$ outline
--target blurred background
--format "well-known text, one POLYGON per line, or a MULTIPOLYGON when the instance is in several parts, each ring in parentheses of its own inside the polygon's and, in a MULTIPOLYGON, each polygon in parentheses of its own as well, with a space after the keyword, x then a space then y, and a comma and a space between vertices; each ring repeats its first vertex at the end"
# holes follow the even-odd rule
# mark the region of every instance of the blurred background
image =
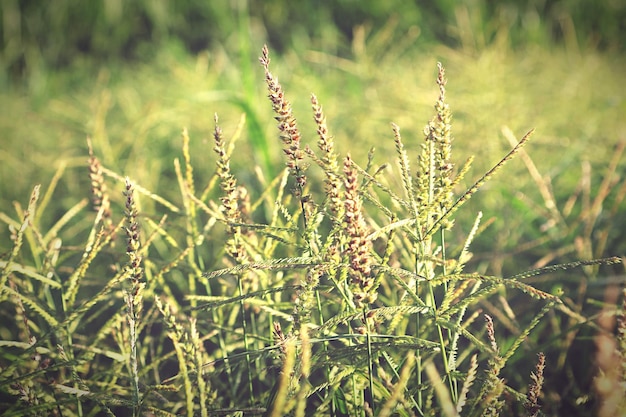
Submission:
POLYGON ((1 18, 2 80, 4 84, 24 81, 39 71, 66 69, 77 61, 86 59, 95 62, 148 60, 173 43, 192 55, 218 47, 236 49, 242 45, 241 36, 253 35, 256 40, 268 42, 274 51, 281 53, 301 46, 339 52, 342 56, 350 55, 349 46, 355 35, 355 28, 365 25, 376 31, 393 20, 397 34, 416 33, 414 47, 426 49, 434 42, 457 48, 473 40, 478 48, 494 42, 500 37, 512 48, 527 48, 534 45, 549 47, 569 43, 618 53, 623 52, 626 33, 626 5, 620 0, 587 1, 583 0, 519 0, 497 1, 491 0, 441 1, 311 0, 295 3, 284 0, 165 1, 141 0, 130 2, 119 0, 85 2, 77 0, 60 0, 53 3, 30 0, 5 0, 0 7, 1 18))

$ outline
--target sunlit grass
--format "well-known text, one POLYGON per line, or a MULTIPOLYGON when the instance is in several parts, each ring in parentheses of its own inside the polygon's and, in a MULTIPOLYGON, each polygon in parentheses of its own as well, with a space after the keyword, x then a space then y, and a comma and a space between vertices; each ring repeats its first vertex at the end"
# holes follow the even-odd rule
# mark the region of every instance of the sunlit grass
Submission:
MULTIPOLYGON (((538 50, 515 52, 495 46, 471 54, 439 47, 424 52, 399 47, 399 51, 365 43, 354 47, 359 52, 352 61, 313 51, 299 51, 275 60, 284 86, 301 91, 315 91, 333 118, 329 123, 340 151, 350 150, 363 158, 373 145, 383 161, 393 148, 381 145, 389 135, 389 123, 395 122, 408 132, 421 132, 421 120, 429 112, 434 93, 428 89, 436 60, 443 61, 454 80, 448 87, 454 112, 454 145, 460 152, 477 156, 476 171, 484 170, 510 147, 501 130, 507 127, 517 136, 534 126, 538 130, 530 153, 542 174, 552 177, 558 193, 576 187, 581 160, 589 160, 592 167, 600 170, 617 142, 624 136, 626 104, 624 91, 623 59, 590 51, 574 52, 538 50)), ((238 58, 219 50, 193 58, 175 50, 165 51, 152 62, 127 68, 116 66, 87 73, 80 71, 48 75, 47 87, 27 97, 19 92, 3 92, 1 100, 8 104, 0 117, 3 136, 1 177, 15 179, 2 185, 1 200, 3 207, 26 195, 31 183, 49 178, 61 163, 72 168, 62 185, 71 193, 80 182, 74 169, 84 163, 84 137, 90 135, 105 164, 135 178, 147 187, 174 181, 172 165, 165 161, 178 149, 180 129, 186 126, 196 139, 190 145, 200 168, 211 166, 207 144, 213 112, 219 111, 226 129, 236 125, 241 113, 247 113, 248 124, 257 123, 270 155, 280 155, 276 144, 272 139, 271 125, 257 121, 269 119, 268 109, 259 105, 265 93, 257 86, 253 92, 244 92, 238 58), (256 97, 252 103, 245 97, 256 97)), ((511 168, 517 190, 538 197, 518 161, 511 168)), ((496 192, 479 202, 488 213, 503 204, 496 192)), ((313 132, 313 121, 307 116, 298 117, 304 132, 313 132)), ((259 163, 263 159, 242 141, 239 148, 259 163)), ((307 115, 307 100, 293 102, 297 114, 307 115)), ((507 179, 493 181, 491 188, 507 183, 507 179)), ((305 133, 303 141, 310 144, 314 139, 305 133)))
MULTIPOLYGON (((249 390, 251 366, 270 354, 264 348, 272 339, 279 347, 283 375, 294 372, 307 379, 309 370, 295 365, 296 347, 310 344, 298 328, 289 331, 290 340, 268 321, 249 319, 260 311, 282 320, 290 314, 290 305, 263 282, 260 291, 244 279, 220 281, 221 298, 213 298, 204 280, 225 253, 242 265, 236 250, 247 250, 260 269, 301 269, 309 262, 298 250, 306 246, 306 256, 329 249, 316 241, 320 236, 298 211, 289 211, 289 191, 279 174, 285 162, 260 66, 255 87, 242 83, 238 58, 219 50, 193 57, 166 49, 150 63, 48 75, 47 85, 27 96, 17 92, 2 92, 2 102, 13 103, 0 118, 2 137, 0 177, 0 207, 5 237, 19 230, 33 185, 42 183, 37 204, 44 210, 29 212, 36 230, 64 229, 63 242, 56 241, 51 231, 40 237, 26 229, 24 244, 40 267, 50 261, 90 263, 89 246, 118 270, 108 271, 103 263, 80 284, 83 300, 102 294, 109 304, 94 316, 114 336, 128 331, 121 311, 122 293, 101 292, 101 276, 116 276, 107 285, 123 282, 124 248, 107 247, 88 216, 75 214, 85 210, 89 187, 86 136, 104 167, 110 193, 115 196, 114 224, 122 217, 121 189, 132 182, 140 220, 150 230, 146 271, 155 280, 146 290, 145 300, 164 289, 165 303, 146 308, 139 332, 165 320, 179 362, 190 367, 172 380, 184 384, 186 410, 194 409, 194 383, 205 390, 193 369, 205 360, 240 388, 249 390), (238 236, 241 219, 220 219, 216 203, 205 203, 218 194, 215 172, 215 113, 219 113, 219 127, 236 141, 229 168, 247 189, 255 211, 245 221, 265 224, 254 238, 238 236), (263 145, 274 158, 274 173, 254 168, 265 163, 258 150, 263 145), (251 146, 244 126, 256 123, 262 133, 251 146), (242 365, 231 372, 217 350, 242 365), (184 295, 192 306, 205 301, 205 311, 185 310, 184 295), (208 353, 197 337, 217 338, 208 353), (196 329, 196 314, 209 312, 208 321, 196 329), (233 306, 229 316, 210 303, 233 306), (117 319, 104 323, 108 308, 115 310, 117 319), (181 317, 191 318, 189 329, 178 327, 181 317), (216 228, 227 221, 232 231, 216 228), (207 298, 192 290, 199 285, 207 298), (227 237, 234 246, 223 247, 227 237), (229 324, 212 328, 207 323, 229 324)), ((354 55, 350 60, 314 51, 300 51, 273 58, 272 69, 289 95, 302 137, 300 147, 316 147, 318 139, 308 94, 313 91, 322 103, 337 154, 349 153, 363 168, 373 146, 372 169, 398 158, 391 122, 399 124, 411 167, 416 171, 425 122, 431 118, 438 91, 433 87, 439 61, 444 63, 449 80, 446 99, 452 110, 453 158, 459 170, 465 157, 476 154, 476 161, 455 190, 459 195, 502 158, 526 132, 535 127, 533 140, 506 169, 477 192, 456 218, 460 236, 446 237, 449 253, 461 254, 466 239, 477 256, 468 265, 490 283, 494 275, 519 279, 514 274, 532 267, 623 254, 618 222, 625 210, 620 141, 624 140, 626 108, 620 58, 590 52, 531 50, 515 52, 495 46, 466 52, 437 47, 427 52, 367 42, 353 45, 354 55), (488 230, 471 230, 477 211, 484 210, 488 230)), ((541 270, 540 278, 522 277, 538 287, 514 287, 551 300, 565 291, 558 313, 527 302, 528 296, 501 286, 494 297, 466 294, 466 304, 442 305, 457 313, 469 305, 490 313, 500 328, 495 336, 473 329, 494 352, 514 352, 532 328, 538 334, 523 346, 533 352, 541 348, 549 352, 545 379, 550 382, 550 372, 569 372, 577 364, 564 361, 573 341, 566 337, 570 329, 579 327, 603 308, 611 309, 599 291, 586 299, 586 283, 605 287, 593 265, 564 279, 553 270, 541 270), (550 320, 538 320, 550 311, 550 320)), ((398 378, 393 386, 374 385, 369 318, 364 317, 365 328, 346 330, 368 336, 359 357, 365 357, 368 388, 392 405, 412 381, 398 378)), ((409 355, 408 365, 428 375, 418 382, 432 381, 440 406, 450 410, 449 397, 457 401, 462 381, 449 375, 444 387, 435 382, 446 372, 409 355)), ((347 301, 329 289, 307 282, 291 288, 311 292, 309 301, 321 316, 338 312, 319 300, 347 301)), ((461 277, 448 281, 444 273, 429 291, 422 290, 426 304, 436 305, 443 296, 448 304, 461 277)), ((515 354, 508 365, 519 370, 509 380, 518 390, 527 382, 537 358, 515 354)), ((323 349, 341 344, 335 355, 317 350, 317 358, 344 360, 351 350, 327 333, 310 342, 323 349)), ((163 341, 150 334, 131 355, 136 359, 151 355, 171 373, 171 350, 165 358, 147 348, 163 341)), ((407 191, 407 180, 395 167, 381 168, 385 180, 369 179, 374 184, 407 191)), ((34 275, 34 285, 25 289, 45 298, 45 305, 60 309, 44 275, 34 275)), ((104 402, 129 394, 119 387, 132 387, 134 408, 144 387, 109 378, 101 384, 116 390, 104 402)), ((295 387, 291 398, 286 383, 276 382, 277 405, 306 395, 303 386, 295 387)), ((385 210, 395 198, 381 191, 381 207, 365 188, 364 208, 385 210)), ((346 402, 341 388, 318 386, 335 408, 346 402)), ((118 372, 125 371, 115 349, 128 356, 122 336, 104 354, 115 359, 118 372)), ((444 329, 452 339, 445 341, 438 321, 439 338, 433 342, 444 354, 458 335, 454 327, 444 329)), ((324 171, 309 170, 311 191, 323 192, 324 171)), ((0 247, 16 266, 15 242, 5 238, 0 247)), ((498 355, 488 357, 494 370, 493 393, 501 388, 495 378, 503 365, 498 355)), ((470 375, 474 366, 468 350, 461 350, 459 362, 470 375)), ((409 239, 400 241, 397 263, 410 258, 409 239)), ((397 301, 390 284, 381 282, 384 304, 397 301)), ((35 327, 58 324, 34 305, 27 305, 42 316, 35 327)), ((407 378, 410 371, 386 357, 391 369, 407 378)), ((344 381, 348 378, 318 364, 317 371, 344 381)), ((269 374, 254 375, 266 390, 274 382, 269 374)), ((424 272, 431 261, 430 246, 421 248, 424 272)), ((433 267, 454 268, 465 261, 460 257, 433 267)), ((58 272, 71 281, 79 273, 69 268, 58 272)), ((213 398, 203 397, 198 406, 204 414, 213 398)), ((370 227, 381 222, 381 213, 368 219, 370 227)), ((67 309, 74 320, 86 311, 67 309)), ((418 394, 409 396, 421 406, 426 400, 418 394)), ((576 392, 570 402, 580 401, 585 392, 576 392)), ((347 394, 354 405, 360 401, 354 392, 347 394)), ((357 175, 346 162, 345 176, 357 175)), ((300 206, 307 206, 306 195, 298 195, 300 206)), ((371 283, 366 279, 361 290, 368 293, 371 283)), ((133 367, 132 378, 146 376, 133 367)), ((409 196, 399 207, 414 205, 409 196)), ((222 273, 233 273, 227 260, 222 273)), ((351 306, 344 314, 361 314, 351 306)), ((335 326, 349 320, 339 315, 335 326)), ((246 199, 222 184, 223 190, 246 199)), ((76 378, 72 390, 83 389, 76 378)), ((444 244, 437 234, 432 245, 444 244)), ((297 354, 306 358, 308 346, 297 354)), ((96 353, 96 340, 88 349, 96 353)), ((478 315, 467 317, 469 326, 478 315)))

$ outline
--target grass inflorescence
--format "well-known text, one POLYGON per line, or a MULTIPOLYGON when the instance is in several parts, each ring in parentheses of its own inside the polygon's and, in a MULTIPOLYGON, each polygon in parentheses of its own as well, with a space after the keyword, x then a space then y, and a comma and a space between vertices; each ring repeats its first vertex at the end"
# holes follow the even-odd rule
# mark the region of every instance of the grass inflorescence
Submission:
POLYGON ((601 417, 626 408, 615 391, 623 390, 626 363, 624 305, 608 299, 599 326, 574 311, 560 290, 547 291, 528 282, 533 277, 582 269, 593 276, 599 266, 620 263, 620 258, 601 258, 537 267, 506 277, 469 270, 472 242, 481 230, 482 213, 466 230, 454 221, 456 212, 531 139, 532 130, 466 190, 460 188, 473 160, 458 165, 453 159, 452 111, 447 101, 444 65, 437 66, 438 98, 420 140, 405 141, 398 124, 391 123, 388 141, 396 149, 396 163, 377 164, 373 149, 364 164, 338 153, 320 101, 314 94, 310 100, 317 138, 307 146, 283 87, 271 72, 269 50, 264 46, 260 60, 286 163, 275 178, 267 179, 260 170, 241 178, 230 167, 244 119, 232 135, 226 135, 215 115, 212 146, 216 159, 215 174, 203 182, 195 174, 188 130, 181 132, 182 159, 173 161, 180 194, 176 202, 103 165, 88 139, 88 172, 93 213, 84 211, 89 199, 83 199, 47 229, 40 220, 50 199, 40 200, 40 186, 35 186, 26 210, 16 203, 17 220, 2 212, 2 220, 10 226, 12 249, 0 260, 0 301, 4 314, 0 358, 0 406, 5 415, 200 415, 467 416, 542 415, 552 399, 547 374, 559 361, 540 350, 548 342, 532 337, 547 321, 561 323, 563 332, 586 325, 597 331, 598 367, 594 397, 601 417), (83 245, 65 245, 69 221, 80 220, 83 245), (519 290, 531 313, 517 316, 506 297, 519 290), (142 199, 165 211, 159 217, 142 211, 142 199))

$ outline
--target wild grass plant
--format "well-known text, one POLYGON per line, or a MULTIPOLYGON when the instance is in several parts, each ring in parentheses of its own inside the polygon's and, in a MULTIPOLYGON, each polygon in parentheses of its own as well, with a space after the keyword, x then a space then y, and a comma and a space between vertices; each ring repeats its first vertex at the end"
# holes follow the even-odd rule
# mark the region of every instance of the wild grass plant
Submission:
MULTIPOLYGON (((89 141, 88 149, 92 212, 87 212, 88 200, 83 198, 49 227, 43 220, 56 184, 53 180, 43 195, 36 185, 26 208, 16 203, 14 215, 3 212, 0 217, 11 229, 11 250, 2 258, 0 281, 3 320, 0 383, 4 415, 244 415, 427 416, 540 415, 553 398, 545 394, 546 372, 557 363, 536 349, 545 342, 531 335, 546 326, 565 332, 595 323, 572 309, 560 291, 548 292, 529 284, 529 280, 564 270, 571 274, 598 275, 598 266, 619 263, 619 258, 593 258, 541 267, 504 277, 467 270, 473 241, 483 228, 481 213, 465 231, 453 222, 470 198, 531 140, 532 130, 522 137, 502 159, 464 190, 460 185, 469 172, 472 158, 459 165, 452 156, 452 113, 447 101, 445 72, 441 63, 437 69, 438 100, 420 138, 406 142, 398 125, 391 124, 388 140, 397 155, 393 163, 378 164, 375 151, 361 164, 349 154, 340 155, 317 96, 310 98, 317 139, 306 144, 285 91, 271 70, 269 52, 264 47, 260 61, 286 164, 274 178, 257 169, 243 178, 231 169, 237 144, 245 130, 245 119, 227 136, 216 114, 212 142, 216 162, 215 175, 204 179, 197 177, 187 129, 182 132, 181 157, 174 160, 179 197, 166 197, 103 165, 89 141), (524 314, 491 306, 510 306, 505 298, 517 292, 524 298, 524 314), (82 244, 74 245, 75 224, 90 225, 79 232, 82 244), (162 214, 142 212, 148 202, 162 214), (519 362, 519 355, 533 358, 519 362)), ((603 307, 596 339, 598 350, 595 393, 597 415, 607 416, 625 408, 623 392, 626 327, 624 308, 616 294, 603 307)), ((609 191, 600 191, 596 200, 599 206, 609 191)))

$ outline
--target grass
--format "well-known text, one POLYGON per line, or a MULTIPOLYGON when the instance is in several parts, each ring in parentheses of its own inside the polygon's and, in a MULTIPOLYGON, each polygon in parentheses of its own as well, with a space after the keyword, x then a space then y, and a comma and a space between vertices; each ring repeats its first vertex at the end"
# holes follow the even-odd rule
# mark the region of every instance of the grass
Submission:
POLYGON ((613 337, 621 282, 604 283, 611 270, 597 266, 619 262, 604 253, 620 254, 618 222, 623 212, 619 134, 623 97, 618 96, 619 77, 610 77, 613 60, 592 54, 562 56, 530 84, 521 83, 520 73, 539 71, 546 61, 516 61, 516 57, 488 50, 471 59, 458 52, 436 49, 452 78, 449 86, 432 56, 414 68, 412 80, 400 76, 407 66, 373 64, 403 61, 404 49, 376 48, 374 40, 353 49, 366 50, 350 62, 313 52, 306 56, 287 55, 275 65, 264 52, 254 91, 216 90, 216 84, 238 85, 228 55, 219 52, 177 65, 176 53, 159 57, 152 68, 139 68, 128 83, 124 70, 100 71, 90 92, 73 87, 69 98, 17 97, 3 126, 14 137, 34 139, 6 146, 2 177, 16 179, 3 193, 1 220, 8 225, 2 262, 2 348, 1 399, 6 415, 58 413, 84 415, 258 414, 329 415, 458 415, 561 414, 577 403, 581 414, 611 415, 612 394, 622 379, 623 336, 613 337), (612 157, 605 148, 591 153, 581 175, 565 175, 590 145, 570 138, 571 159, 534 157, 537 152, 559 146, 578 132, 591 139, 601 134, 618 147, 612 157), (277 175, 252 168, 249 143, 242 139, 251 120, 261 126, 268 153, 286 158, 272 167, 277 175), (567 58, 581 64, 564 85, 578 87, 576 106, 547 95, 524 94, 561 81, 567 58), (475 201, 504 225, 485 252, 471 253, 487 231, 475 201), (491 166, 500 171, 511 148, 517 157, 501 174, 509 186, 493 185, 491 166), (85 169, 84 129, 91 134, 90 177, 85 169), (477 153, 476 175, 455 155, 477 153), (596 357, 597 368, 578 364, 571 356, 596 357), (604 81, 582 89, 599 71, 607 71, 604 81), (528 132, 535 125, 532 149, 521 148, 531 136, 507 132, 528 132), (511 201, 510 217, 502 214, 502 195, 511 201), (266 96, 269 88, 270 101, 250 103, 250 97, 266 96), (497 142, 498 132, 521 143, 497 142), (219 108, 219 120, 207 111, 207 103, 219 108), (14 124, 27 112, 35 123, 14 124), (32 157, 33 165, 19 164, 23 152, 32 157), (549 239, 534 235, 544 222, 549 239), (602 285, 607 294, 592 294, 592 285, 602 285), (457 140, 452 142, 450 101, 457 140), (52 178, 33 189, 30 180, 52 178), (58 130, 56 143, 50 143, 50 129, 58 130), (574 382, 564 389, 559 382, 565 377, 574 382), (50 154, 58 156, 57 166, 49 166, 50 154), (317 65, 323 77, 307 70, 317 65), (313 102, 305 95, 320 90, 313 102), (93 212, 87 210, 91 188, 93 212), (163 93, 165 82, 176 86, 163 93), (486 94, 464 93, 473 88, 486 94))

